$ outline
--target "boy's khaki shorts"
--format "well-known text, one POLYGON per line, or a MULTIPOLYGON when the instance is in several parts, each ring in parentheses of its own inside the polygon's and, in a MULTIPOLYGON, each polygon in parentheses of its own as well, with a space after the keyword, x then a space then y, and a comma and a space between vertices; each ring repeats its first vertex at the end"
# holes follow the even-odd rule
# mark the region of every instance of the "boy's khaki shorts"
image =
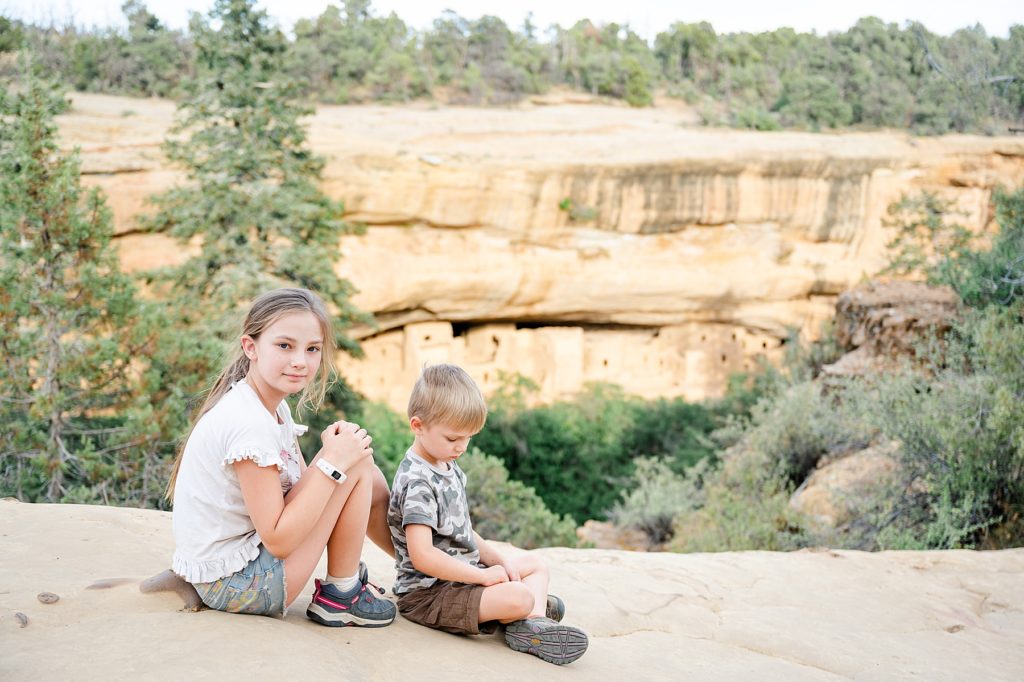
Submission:
POLYGON ((496 623, 486 623, 482 629, 479 622, 479 609, 484 587, 480 585, 475 585, 438 580, 434 585, 399 595, 397 603, 399 612, 406 618, 418 624, 452 633, 473 635, 481 633, 494 632, 496 623))

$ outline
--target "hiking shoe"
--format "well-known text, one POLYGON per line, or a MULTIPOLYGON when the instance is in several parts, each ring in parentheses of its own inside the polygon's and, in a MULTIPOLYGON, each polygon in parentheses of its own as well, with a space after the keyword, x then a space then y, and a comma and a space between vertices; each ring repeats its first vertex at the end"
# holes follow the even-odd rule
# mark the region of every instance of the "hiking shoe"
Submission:
POLYGON ((361 584, 368 584, 368 570, 365 562, 361 561, 360 560, 358 568, 358 579, 361 584))
POLYGON ((332 584, 322 582, 316 578, 314 595, 306 613, 310 619, 324 625, 337 627, 346 626, 381 627, 388 625, 396 618, 396 607, 392 602, 375 596, 373 589, 368 590, 365 584, 360 584, 349 593, 343 593, 332 584))
POLYGON ((386 592, 385 588, 379 586, 371 582, 368 577, 368 571, 364 561, 359 561, 358 579, 361 584, 371 588, 383 596, 386 592))
POLYGON ((584 654, 588 646, 588 639, 585 633, 574 627, 562 625, 548 618, 530 618, 512 622, 507 625, 505 631, 505 640, 509 647, 516 651, 532 654, 547 662, 557 665, 572 663, 584 654))
POLYGON ((546 617, 557 622, 561 622, 565 613, 565 604, 560 598, 554 595, 548 595, 545 614, 546 617))

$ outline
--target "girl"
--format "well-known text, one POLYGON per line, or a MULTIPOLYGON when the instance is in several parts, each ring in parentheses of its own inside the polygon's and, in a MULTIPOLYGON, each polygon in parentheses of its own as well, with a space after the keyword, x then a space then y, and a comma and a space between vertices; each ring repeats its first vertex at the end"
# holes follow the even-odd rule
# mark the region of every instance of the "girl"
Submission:
MULTIPOLYGON (((386 516, 387 483, 372 461, 371 437, 358 425, 338 420, 321 433, 323 446, 307 469, 295 439, 307 429, 294 423, 285 397, 301 391, 303 402, 317 408, 323 400, 333 362, 334 341, 326 308, 317 295, 301 288, 274 290, 255 299, 247 316, 236 355, 217 379, 172 470, 167 498, 173 499, 173 526, 176 544, 172 570, 194 586, 205 605, 222 611, 281 616, 302 590, 327 547, 327 580, 319 581, 306 615, 325 625, 385 626, 395 619, 395 605, 370 591, 359 556, 370 519, 371 501, 376 496, 386 516)), ((380 517, 371 522, 371 536, 393 556, 389 535, 381 537, 380 517)))

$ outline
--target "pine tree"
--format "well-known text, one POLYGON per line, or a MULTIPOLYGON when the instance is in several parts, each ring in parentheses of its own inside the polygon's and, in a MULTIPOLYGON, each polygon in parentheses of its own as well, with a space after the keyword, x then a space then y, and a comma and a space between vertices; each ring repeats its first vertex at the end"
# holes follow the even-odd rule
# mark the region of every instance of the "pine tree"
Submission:
POLYGON ((298 120, 313 111, 297 101, 294 82, 283 75, 282 65, 288 42, 251 0, 217 0, 207 20, 194 15, 191 30, 196 45, 197 77, 190 83, 165 148, 168 158, 186 169, 189 182, 154 199, 159 211, 148 223, 151 229, 162 231, 199 250, 182 264, 156 273, 153 278, 181 311, 183 328, 199 328, 225 339, 238 323, 239 308, 264 290, 287 285, 314 289, 335 309, 338 335, 348 350, 357 350, 354 342, 345 340, 344 331, 355 319, 361 319, 349 300, 354 288, 334 271, 341 236, 349 229, 342 218, 343 206, 325 196, 318 187, 324 161, 306 148, 306 135, 298 120))
POLYGON ((132 283, 121 271, 110 242, 113 230, 110 213, 100 193, 81 189, 77 152, 60 153, 54 117, 69 106, 59 88, 36 77, 27 65, 18 92, 4 93, 0 102, 0 325, 0 475, 1 495, 15 495, 22 499, 58 501, 70 495, 79 501, 110 500, 107 491, 118 474, 118 455, 136 445, 115 410, 131 395, 132 383, 125 331, 130 328, 136 309, 132 283))

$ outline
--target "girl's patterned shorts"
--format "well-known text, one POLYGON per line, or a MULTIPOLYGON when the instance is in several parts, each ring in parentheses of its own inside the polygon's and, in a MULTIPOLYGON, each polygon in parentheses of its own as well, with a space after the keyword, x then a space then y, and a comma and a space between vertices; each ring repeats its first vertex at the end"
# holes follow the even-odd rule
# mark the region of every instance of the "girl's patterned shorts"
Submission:
POLYGON ((284 562, 271 554, 261 543, 258 556, 237 572, 213 582, 193 584, 203 602, 212 609, 228 612, 281 617, 285 612, 286 587, 284 562))

